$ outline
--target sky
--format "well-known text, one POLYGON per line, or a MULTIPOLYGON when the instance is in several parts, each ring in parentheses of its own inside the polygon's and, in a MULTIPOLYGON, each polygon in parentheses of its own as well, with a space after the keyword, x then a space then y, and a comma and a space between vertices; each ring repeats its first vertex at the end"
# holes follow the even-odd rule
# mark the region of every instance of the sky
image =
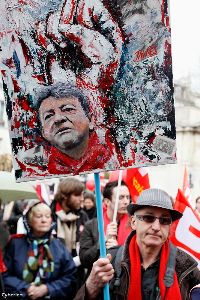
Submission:
POLYGON ((183 77, 192 76, 192 88, 196 91, 200 91, 200 37, 199 33, 200 25, 200 19, 199 15, 200 9, 200 0, 169 0, 170 7, 170 20, 171 26, 172 48, 173 70, 173 75, 175 81, 183 77))

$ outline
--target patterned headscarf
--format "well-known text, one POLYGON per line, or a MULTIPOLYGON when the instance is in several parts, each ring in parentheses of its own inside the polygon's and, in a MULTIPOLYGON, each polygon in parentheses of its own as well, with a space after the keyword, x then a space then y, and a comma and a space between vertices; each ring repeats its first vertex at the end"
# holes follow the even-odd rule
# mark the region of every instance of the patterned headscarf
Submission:
POLYGON ((23 218, 24 220, 24 224, 26 228, 27 232, 27 240, 30 245, 29 250, 27 256, 27 261, 24 266, 23 273, 23 278, 26 282, 30 283, 34 282, 35 285, 41 285, 46 279, 50 277, 54 270, 54 266, 53 257, 50 250, 49 245, 52 230, 55 228, 55 223, 52 223, 50 230, 41 238, 37 238, 33 236, 32 229, 29 223, 29 214, 33 207, 37 205, 42 202, 38 202, 33 204, 23 218))

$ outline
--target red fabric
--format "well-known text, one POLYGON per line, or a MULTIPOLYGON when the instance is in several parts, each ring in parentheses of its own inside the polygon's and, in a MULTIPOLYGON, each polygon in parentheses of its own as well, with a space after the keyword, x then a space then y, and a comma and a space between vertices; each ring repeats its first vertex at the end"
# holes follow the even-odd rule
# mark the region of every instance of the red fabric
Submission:
MULTIPOLYGON (((142 300, 142 293, 141 286, 142 288, 141 279, 141 262, 140 257, 139 248, 136 241, 136 234, 132 239, 129 246, 130 264, 130 284, 128 294, 128 300, 142 300)), ((166 241, 162 247, 160 259, 159 278, 158 280, 160 289, 161 299, 170 300, 182 300, 181 295, 177 277, 176 272, 174 274, 174 281, 172 286, 168 289, 167 290, 164 284, 164 277, 165 275, 170 248, 169 245, 169 241, 166 241)))
MULTIPOLYGON (((145 173, 145 168, 129 168, 131 169, 123 170, 122 177, 122 179, 127 185, 129 189, 131 197, 134 203, 135 201, 136 203, 137 198, 142 191, 146 189, 150 188, 149 177, 147 171, 145 173)), ((119 170, 115 170, 117 171, 111 171, 109 177, 109 181, 111 182, 117 180, 118 180, 119 174, 119 170)))
MULTIPOLYGON (((124 214, 120 221, 118 228, 118 232, 117 241, 119 245, 123 245, 127 237, 130 233, 132 230, 128 225, 128 215, 126 214, 124 214)), ((109 219, 107 215, 107 210, 105 204, 103 207, 104 229, 105 235, 106 233, 106 232, 108 224, 110 224, 112 220, 109 219)))
POLYGON ((171 227, 170 235, 170 239, 173 243, 174 244, 190 254, 191 255, 199 262, 200 262, 199 242, 200 228, 200 218, 193 208, 192 208, 187 199, 183 193, 179 188, 178 191, 175 202, 174 207, 177 210, 184 214, 183 215, 181 219, 174 222, 173 223, 171 227))
POLYGON ((188 174, 186 166, 185 167, 184 171, 183 186, 183 190, 182 188, 183 193, 187 200, 188 199, 190 202, 191 198, 191 194, 189 181, 188 174))
POLYGON ((41 184, 37 184, 35 188, 36 192, 38 197, 41 202, 44 202, 44 200, 42 196, 42 191, 41 184))
POLYGON ((105 144, 101 144, 95 132, 93 132, 90 137, 87 151, 81 159, 77 160, 71 158, 67 155, 62 153, 54 147, 52 147, 51 152, 49 159, 48 170, 50 174, 65 174, 70 173, 79 174, 79 172, 87 171, 91 171, 95 169, 104 169, 107 162, 111 159, 114 154, 115 150, 113 143, 105 144))
POLYGON ((125 181, 129 189, 133 202, 136 202, 137 198, 142 191, 146 189, 150 188, 149 177, 147 171, 145 171, 145 168, 134 168, 130 169, 127 169, 127 174, 126 179, 125 181))
POLYGON ((60 204, 60 203, 57 202, 56 204, 55 211, 57 212, 61 210, 62 210, 62 208, 60 204))
POLYGON ((10 235, 10 239, 17 238, 21 238, 27 236, 25 234, 21 234, 15 233, 17 234, 12 234, 10 235))
POLYGON ((7 270, 7 269, 4 263, 3 258, 2 251, 0 247, 0 273, 6 272, 7 270))

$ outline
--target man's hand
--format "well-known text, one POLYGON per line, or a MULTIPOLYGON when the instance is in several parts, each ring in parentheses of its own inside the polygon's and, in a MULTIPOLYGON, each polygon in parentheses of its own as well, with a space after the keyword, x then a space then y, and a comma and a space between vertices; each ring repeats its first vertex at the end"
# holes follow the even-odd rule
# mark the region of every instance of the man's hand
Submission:
POLYGON ((111 222, 111 223, 107 225, 106 234, 106 239, 108 239, 112 237, 116 238, 118 233, 117 223, 115 222, 111 222))
POLYGON ((88 299, 96 299, 96 298, 100 292, 101 288, 113 278, 114 270, 111 263, 110 264, 111 257, 110 253, 109 255, 108 253, 107 258, 100 258, 95 262, 94 263, 90 274, 86 282, 86 286, 87 294, 88 299))
POLYGON ((43 284, 39 286, 37 286, 33 283, 31 283, 31 285, 29 287, 27 291, 28 295, 30 298, 30 299, 34 300, 35 299, 40 298, 48 294, 48 289, 46 285, 44 284, 43 284))
POLYGON ((106 240, 106 248, 108 249, 113 247, 118 246, 118 243, 115 237, 112 237, 106 240))

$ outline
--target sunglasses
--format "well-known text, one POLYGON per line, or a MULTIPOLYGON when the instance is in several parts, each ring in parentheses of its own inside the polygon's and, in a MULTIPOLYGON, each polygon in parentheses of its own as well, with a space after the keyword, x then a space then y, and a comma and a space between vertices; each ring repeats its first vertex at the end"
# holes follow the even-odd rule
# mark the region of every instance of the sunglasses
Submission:
POLYGON ((137 218, 138 219, 141 221, 143 221, 147 223, 154 223, 156 219, 158 219, 160 224, 163 225, 169 225, 173 222, 172 221, 171 217, 158 217, 151 215, 135 215, 137 218))

